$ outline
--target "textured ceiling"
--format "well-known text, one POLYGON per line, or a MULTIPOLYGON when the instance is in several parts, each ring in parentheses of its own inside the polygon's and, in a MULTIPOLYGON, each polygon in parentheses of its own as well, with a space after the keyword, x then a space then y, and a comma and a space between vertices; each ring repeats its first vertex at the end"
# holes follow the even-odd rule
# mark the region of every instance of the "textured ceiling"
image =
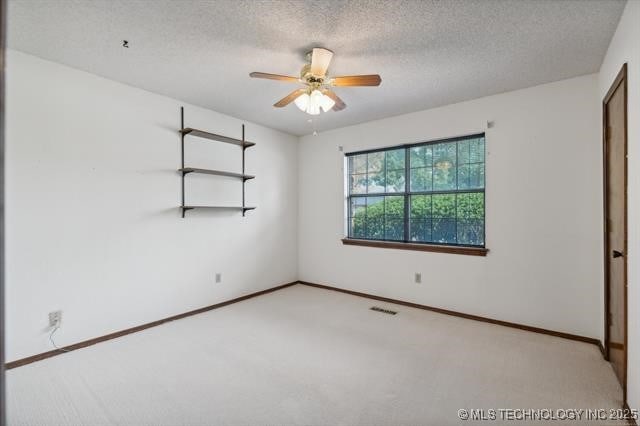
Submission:
POLYGON ((68 0, 13 0, 9 2, 9 47, 118 81, 298 135, 330 129, 475 98, 585 74, 597 72, 625 4, 617 0, 503 0, 425 1, 312 1, 68 0), (270 106, 297 86, 288 83, 248 78, 251 71, 298 75, 305 52, 314 46, 324 46, 336 52, 329 74, 336 75, 380 73, 383 85, 376 88, 336 88, 348 107, 343 111, 323 114, 309 124, 309 117, 292 104, 282 110, 270 106), (129 39, 130 49, 122 48, 121 39, 129 39))

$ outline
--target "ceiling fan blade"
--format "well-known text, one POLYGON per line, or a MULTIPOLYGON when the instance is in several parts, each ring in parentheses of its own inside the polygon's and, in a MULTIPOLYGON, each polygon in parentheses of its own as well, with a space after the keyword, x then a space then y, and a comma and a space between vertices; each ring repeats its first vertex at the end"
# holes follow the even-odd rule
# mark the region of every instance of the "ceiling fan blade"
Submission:
POLYGON ((334 77, 331 84, 335 86, 379 86, 381 82, 381 77, 376 74, 372 75, 366 75, 346 76, 334 77))
POLYGON ((248 75, 253 78, 261 78, 266 79, 283 81, 290 82, 299 82, 299 79, 295 77, 273 74, 258 72, 253 72, 248 75))
POLYGON ((333 54, 333 52, 327 49, 321 48, 314 48, 312 51, 312 56, 310 70, 311 74, 320 77, 324 77, 331 61, 333 54))
POLYGON ((342 110, 346 108, 346 105, 339 96, 332 91, 328 89, 325 89, 322 93, 332 99, 335 103, 335 104, 332 109, 337 112, 342 110))
POLYGON ((298 97, 304 93, 308 89, 297 89, 292 92, 274 104, 274 108, 275 107, 281 108, 289 104, 295 100, 298 97))

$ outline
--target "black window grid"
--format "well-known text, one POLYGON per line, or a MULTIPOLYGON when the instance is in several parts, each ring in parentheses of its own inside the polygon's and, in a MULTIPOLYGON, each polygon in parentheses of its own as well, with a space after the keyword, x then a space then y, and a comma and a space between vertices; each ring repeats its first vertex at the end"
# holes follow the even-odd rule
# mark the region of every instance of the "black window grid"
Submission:
MULTIPOLYGON (((366 185, 364 193, 351 193, 352 185, 351 161, 348 165, 349 180, 348 197, 348 237, 367 240, 417 243, 431 245, 439 245, 484 247, 486 234, 485 223, 485 172, 482 173, 481 187, 459 189, 459 175, 458 166, 485 165, 485 161, 474 161, 459 162, 459 147, 458 142, 478 139, 482 139, 482 151, 481 158, 484 160, 486 151, 486 142, 484 134, 477 134, 468 136, 372 150, 348 153, 347 157, 366 154, 365 172, 361 174, 366 174, 366 185), (455 189, 439 190, 411 190, 411 171, 420 168, 430 168, 425 165, 421 167, 411 167, 411 148, 423 146, 435 145, 445 143, 456 143, 455 158, 455 189), (434 217, 433 212, 433 197, 431 201, 431 215, 421 218, 411 217, 411 201, 413 196, 427 195, 432 196, 446 194, 454 195, 455 204, 454 211, 454 217, 434 217), (459 194, 482 194, 482 218, 467 218, 459 216, 458 198, 459 194), (369 154, 384 152, 385 157, 381 167, 376 173, 384 173, 384 191, 369 192, 369 154), (382 237, 369 237, 368 198, 382 197, 382 228, 382 237), (433 225, 434 221, 451 221, 454 225, 455 242, 447 241, 433 241, 434 230, 433 225), (460 243, 460 225, 467 226, 472 222, 476 223, 476 227, 481 229, 481 244, 460 243), (353 202, 357 199, 364 199, 365 210, 363 234, 354 235, 354 221, 353 202), (388 192, 387 171, 405 171, 404 182, 404 192, 388 192), (412 240, 412 225, 418 220, 430 223, 430 229, 431 241, 420 241, 412 240), (404 169, 395 169, 387 170, 387 163, 386 152, 404 149, 404 169), (402 216, 387 216, 387 197, 401 197, 404 201, 402 216), (402 238, 387 238, 387 220, 391 217, 394 222, 402 218, 403 226, 402 238)), ((435 169, 434 156, 432 151, 430 169, 435 169)), ((469 144, 467 158, 471 159, 471 144, 469 144)), ((430 182, 433 189, 433 175, 430 182)))

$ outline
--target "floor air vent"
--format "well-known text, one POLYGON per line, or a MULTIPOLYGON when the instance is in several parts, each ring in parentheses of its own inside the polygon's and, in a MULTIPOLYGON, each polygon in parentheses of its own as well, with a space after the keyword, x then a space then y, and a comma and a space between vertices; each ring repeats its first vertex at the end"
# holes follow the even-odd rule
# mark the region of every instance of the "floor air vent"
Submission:
POLYGON ((395 311, 389 310, 374 306, 370 308, 370 309, 374 311, 383 313, 391 315, 395 315, 398 313, 395 311))

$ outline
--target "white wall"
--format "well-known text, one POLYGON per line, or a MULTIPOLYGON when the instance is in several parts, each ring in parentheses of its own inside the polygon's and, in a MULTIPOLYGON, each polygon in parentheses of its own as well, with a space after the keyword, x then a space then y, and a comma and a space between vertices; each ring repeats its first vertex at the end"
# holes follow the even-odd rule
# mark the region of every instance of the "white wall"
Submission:
MULTIPOLYGON (((179 102, 18 52, 8 52, 7 111, 7 348, 9 361, 51 349, 47 337, 47 313, 58 308, 64 311, 63 327, 57 336, 59 345, 69 344, 298 279, 602 339, 602 284, 600 112, 597 75, 592 75, 331 131, 298 139, 248 122, 247 137, 259 144, 247 151, 247 172, 258 176, 247 184, 247 201, 259 208, 247 214, 189 211, 185 220, 179 218, 180 180, 175 170, 180 166, 179 102), (345 152, 480 132, 487 132, 487 247, 491 250, 487 258, 348 246, 343 246, 343 156, 337 146, 343 146, 345 152), (422 285, 412 283, 414 271, 423 273, 422 285), (214 272, 223 272, 223 284, 213 284, 214 272), (484 129, 487 120, 496 122, 492 129, 484 129)), ((239 149, 190 138, 187 144, 187 165, 239 170, 239 149)), ((188 203, 239 202, 239 183, 209 177, 188 175, 188 203)), ((241 121, 186 104, 186 125, 239 137, 241 121)))
POLYGON ((299 150, 299 278, 303 280, 534 326, 596 338, 603 338, 601 173, 600 117, 596 74, 581 77, 448 106, 367 123, 302 138, 299 150), (490 251, 487 257, 478 257, 342 245, 343 229, 343 153, 337 149, 342 145, 345 152, 451 137, 484 131, 488 120, 495 121, 495 127, 486 130, 486 244, 490 251), (413 272, 422 272, 423 284, 413 284, 413 272))
POLYGON ((611 42, 599 73, 599 101, 603 99, 624 63, 628 64, 628 199, 628 370, 627 401, 632 408, 640 409, 640 219, 640 149, 640 1, 628 1, 615 34, 611 42))
MULTIPOLYGON (((63 309, 63 328, 56 334, 58 345, 66 345, 296 280, 297 276, 297 138, 247 122, 246 135, 258 145, 247 150, 247 172, 258 176, 247 184, 247 203, 259 207, 244 218, 238 213, 188 211, 186 219, 180 219, 180 177, 176 170, 180 167, 179 107, 183 103, 15 51, 8 52, 7 91, 6 227, 7 231, 7 357, 9 361, 50 350, 47 331, 47 312, 63 309), (223 283, 214 285, 214 273, 223 273, 223 283)), ((187 165, 240 171, 240 148, 191 138, 187 143, 187 165)), ((240 202, 240 183, 219 178, 188 175, 189 203, 240 202)), ((186 126, 206 129, 239 138, 242 121, 186 104, 186 126)))

